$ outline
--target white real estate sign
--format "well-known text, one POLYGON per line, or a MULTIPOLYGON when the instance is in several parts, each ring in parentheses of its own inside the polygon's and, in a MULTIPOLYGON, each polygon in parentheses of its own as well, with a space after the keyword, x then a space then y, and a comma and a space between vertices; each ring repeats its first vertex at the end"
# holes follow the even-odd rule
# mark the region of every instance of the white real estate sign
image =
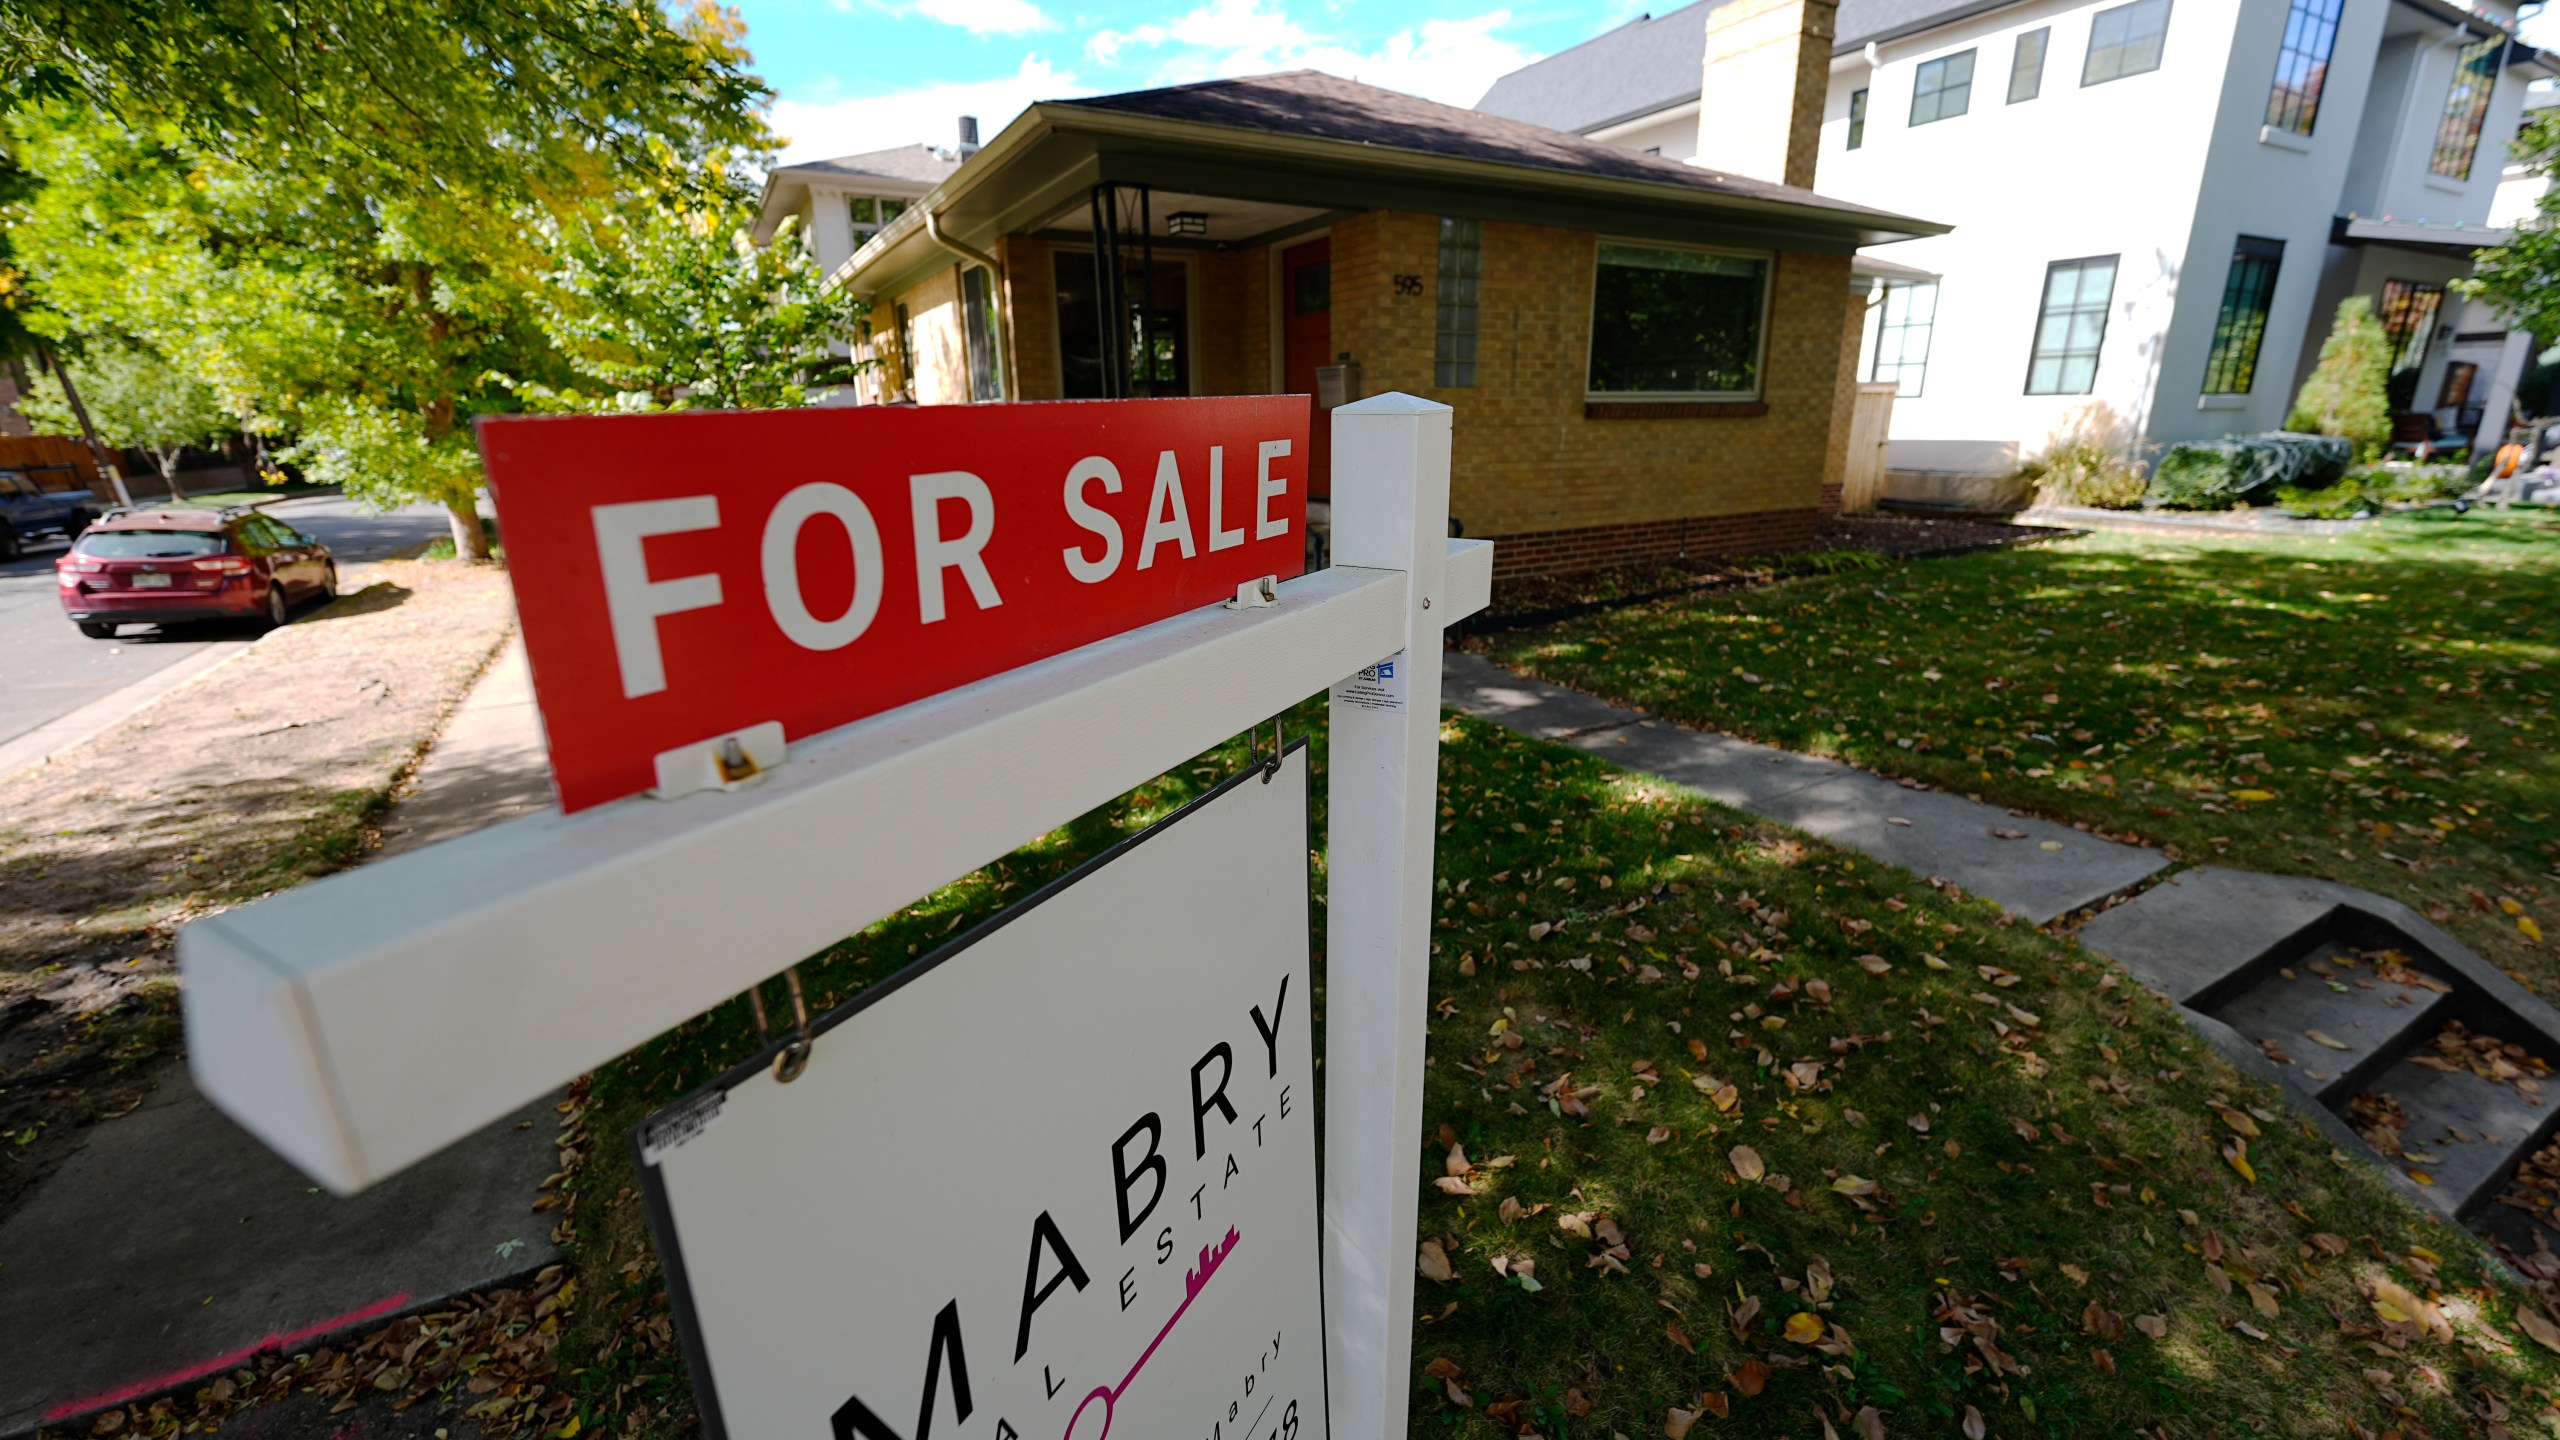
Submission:
POLYGON ((1302 744, 1275 766, 1252 769, 824 1019, 795 1082, 752 1061, 641 1127, 644 1186, 710 1435, 910 1440, 961 1433, 992 1439, 1326 1440, 1310 987, 1306 767, 1302 744))

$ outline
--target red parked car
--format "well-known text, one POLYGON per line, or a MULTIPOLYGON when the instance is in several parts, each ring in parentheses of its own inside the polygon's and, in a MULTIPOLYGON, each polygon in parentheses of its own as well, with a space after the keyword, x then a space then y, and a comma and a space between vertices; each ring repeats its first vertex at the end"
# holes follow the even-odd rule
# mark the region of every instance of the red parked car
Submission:
POLYGON ((92 524, 56 563, 60 598, 67 616, 91 639, 113 639, 121 623, 167 624, 209 620, 252 620, 268 628, 285 625, 295 604, 336 595, 337 575, 332 555, 321 541, 254 510, 166 508, 113 514, 92 524))

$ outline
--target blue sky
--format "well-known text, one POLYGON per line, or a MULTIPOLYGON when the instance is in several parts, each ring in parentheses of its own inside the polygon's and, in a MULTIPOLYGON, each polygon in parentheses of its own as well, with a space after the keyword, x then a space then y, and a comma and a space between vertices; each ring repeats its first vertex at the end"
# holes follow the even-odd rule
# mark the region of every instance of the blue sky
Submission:
POLYGON ((1319 68, 1460 105, 1471 105, 1500 74, 1675 0, 1518 0, 1496 7, 1479 0, 1158 0, 738 0, 758 70, 779 95, 773 119, 790 159, 816 158, 918 142, 949 143, 959 114, 974 113, 988 139, 1031 101, 1299 67, 1319 68))

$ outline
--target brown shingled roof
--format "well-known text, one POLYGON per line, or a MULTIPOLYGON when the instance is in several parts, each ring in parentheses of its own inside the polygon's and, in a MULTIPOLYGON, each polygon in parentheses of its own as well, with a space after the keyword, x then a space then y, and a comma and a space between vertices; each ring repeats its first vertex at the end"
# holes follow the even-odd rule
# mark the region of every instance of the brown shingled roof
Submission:
POLYGON ((1565 132, 1456 107, 1309 69, 1059 102, 1068 107, 1094 109, 1609 178, 1670 185, 1714 193, 1855 211, 1866 210, 1796 187, 1706 169, 1679 161, 1635 153, 1565 132))

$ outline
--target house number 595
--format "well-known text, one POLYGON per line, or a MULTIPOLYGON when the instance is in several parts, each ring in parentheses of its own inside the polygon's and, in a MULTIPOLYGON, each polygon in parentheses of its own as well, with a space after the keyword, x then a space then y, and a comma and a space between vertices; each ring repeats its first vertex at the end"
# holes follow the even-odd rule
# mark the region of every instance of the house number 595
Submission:
POLYGON ((1395 274, 1393 277, 1394 293, 1399 296, 1420 296, 1423 292, 1423 280, 1419 274, 1395 274))

